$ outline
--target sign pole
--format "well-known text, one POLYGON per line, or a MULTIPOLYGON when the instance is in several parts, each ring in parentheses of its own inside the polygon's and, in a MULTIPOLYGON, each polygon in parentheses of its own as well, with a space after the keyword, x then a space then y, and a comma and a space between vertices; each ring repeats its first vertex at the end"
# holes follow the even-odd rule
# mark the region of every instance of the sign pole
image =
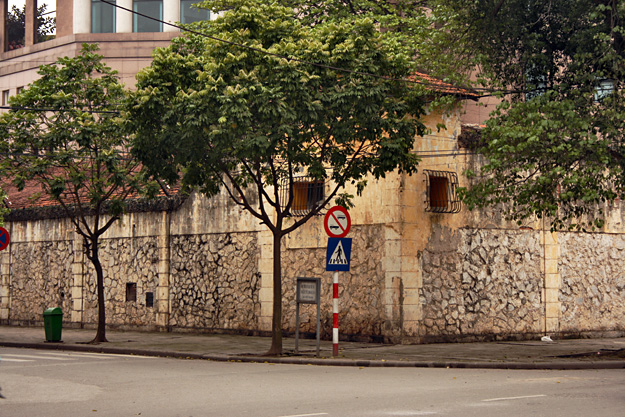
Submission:
MULTIPOLYGON (((320 308, 320 299, 319 299, 317 303, 317 318, 316 339, 316 356, 319 357, 320 355, 320 331, 321 327, 320 308)), ((318 286, 318 290, 319 296, 320 297, 320 289, 321 291, 320 285, 321 285, 319 280, 318 286)))
POLYGON ((333 271, 333 357, 338 356, 339 350, 339 288, 338 271, 350 271, 350 262, 352 242, 352 238, 344 238, 349 233, 351 226, 351 218, 346 208, 339 206, 334 206, 328 210, 324 218, 324 229, 329 237, 326 258, 326 271, 333 271))
POLYGON ((339 349, 338 345, 339 341, 339 329, 338 325, 339 317, 339 302, 338 271, 334 271, 333 274, 333 356, 338 356, 339 349))
POLYGON ((299 304, 300 304, 297 300, 296 305, 296 324, 295 343, 295 354, 299 354, 299 320, 300 322, 299 315, 299 304))
POLYGON ((296 294, 296 322, 295 345, 295 354, 299 353, 299 340, 300 310, 299 306, 301 303, 306 304, 316 304, 317 306, 316 353, 317 357, 319 357, 320 345, 320 306, 321 282, 320 278, 315 278, 297 277, 296 294))

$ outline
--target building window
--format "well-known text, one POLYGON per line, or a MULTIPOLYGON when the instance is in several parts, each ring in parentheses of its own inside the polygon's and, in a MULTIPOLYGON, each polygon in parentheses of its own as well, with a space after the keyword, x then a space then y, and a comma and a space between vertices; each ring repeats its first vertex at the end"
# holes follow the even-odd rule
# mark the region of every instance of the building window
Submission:
POLYGON ((602 79, 598 84, 596 88, 595 87, 594 98, 595 102, 600 102, 604 99, 609 96, 614 92, 615 88, 615 81, 610 79, 602 79))
POLYGON ((133 3, 133 11, 146 16, 142 16, 137 14, 133 14, 133 32, 162 32, 163 4, 163 0, 135 0, 133 3))
POLYGON ((10 90, 5 90, 3 91, 2 92, 2 104, 3 106, 7 106, 9 104, 10 90))
POLYGON ((136 302, 137 292, 137 284, 135 283, 126 283, 126 301, 129 302, 136 302))
MULTIPOLYGON (((114 33, 116 30, 116 19, 115 6, 98 0, 92 0, 91 7, 92 12, 91 15, 91 33, 114 33)), ((111 0, 112 3, 115 3, 115 0, 111 0)))
POLYGON ((549 79, 547 70, 534 64, 526 64, 525 79, 525 100, 529 101, 544 94, 547 89, 547 84, 549 79))
POLYGON ((180 18, 181 23, 186 24, 194 22, 206 20, 210 20, 210 11, 207 9, 199 9, 192 6, 195 4, 201 3, 201 1, 195 0, 180 0, 180 18))
MULTIPOLYGON (((305 176, 300 177, 295 177, 293 181, 292 190, 293 200, 291 210, 292 216, 304 216, 324 201, 324 182, 305 176)), ((288 180, 285 180, 280 187, 280 200, 284 204, 289 200, 288 187, 288 180)))
POLYGON ((458 184, 457 175, 453 172, 442 171, 424 170, 426 178, 426 211, 440 213, 459 213, 462 205, 457 197, 456 191, 458 184))

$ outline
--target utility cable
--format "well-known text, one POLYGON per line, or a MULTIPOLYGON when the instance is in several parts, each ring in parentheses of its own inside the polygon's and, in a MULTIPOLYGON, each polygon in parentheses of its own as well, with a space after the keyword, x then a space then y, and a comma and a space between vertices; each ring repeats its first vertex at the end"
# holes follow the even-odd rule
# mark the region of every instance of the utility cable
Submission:
POLYGON ((5 109, 18 111, 21 110, 26 111, 49 112, 70 112, 79 111, 84 113, 99 114, 115 114, 119 115, 120 113, 119 111, 109 110, 86 110, 75 108, 64 109, 54 108, 39 108, 33 107, 11 106, 0 106, 0 109, 5 109))
MULTIPOLYGON (((405 78, 397 78, 388 76, 353 70, 306 60, 295 57, 278 54, 259 48, 223 39, 179 25, 156 18, 134 10, 129 9, 107 0, 100 0, 101 2, 131 13, 189 33, 214 40, 223 43, 252 51, 281 59, 297 62, 303 64, 345 73, 362 76, 367 76, 380 79, 416 84, 434 88, 441 87, 439 84, 426 82, 421 80, 413 80, 405 78)), ((465 89, 445 83, 449 86, 448 88, 460 91, 465 89)))

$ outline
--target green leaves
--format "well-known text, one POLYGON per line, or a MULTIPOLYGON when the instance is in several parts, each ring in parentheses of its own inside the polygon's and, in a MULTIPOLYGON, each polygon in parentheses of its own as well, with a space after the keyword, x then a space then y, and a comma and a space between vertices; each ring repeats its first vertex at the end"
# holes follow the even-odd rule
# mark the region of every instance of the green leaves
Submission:
POLYGON ((210 195, 225 187, 235 200, 273 227, 264 205, 276 210, 279 224, 289 214, 293 205, 292 185, 298 176, 306 175, 315 180, 332 180, 333 187, 325 202, 329 201, 346 183, 360 183, 369 173, 378 178, 395 169, 414 173, 418 161, 411 153, 414 136, 426 130, 418 117, 424 113, 425 91, 415 89, 410 83, 392 81, 412 75, 412 61, 407 58, 408 52, 379 31, 378 23, 368 15, 342 19, 334 18, 311 25, 283 2, 265 2, 253 0, 205 1, 213 10, 225 12, 209 25, 195 25, 209 37, 191 35, 174 39, 170 47, 156 52, 153 64, 138 76, 137 90, 129 109, 136 129, 135 152, 154 175, 175 180, 181 173, 185 185, 198 187, 210 195), (284 183, 289 191, 281 196, 277 191, 284 183))
MULTIPOLYGON (((622 119, 614 119, 602 127, 598 121, 606 116, 606 110, 601 103, 593 102, 590 92, 584 107, 576 107, 577 93, 571 95, 567 89, 554 88, 552 94, 534 98, 527 102, 520 102, 508 108, 507 112, 489 121, 483 132, 486 144, 480 150, 488 159, 471 190, 463 194, 463 198, 471 206, 483 207, 513 200, 514 205, 506 207, 511 219, 520 219, 549 216, 554 228, 594 228, 603 217, 603 204, 623 195, 623 171, 622 134, 624 123, 622 119)), ((614 99, 621 95, 620 91, 614 93, 614 99)), ((609 112, 616 107, 611 106, 609 112)))
POLYGON ((623 146, 625 99, 622 89, 625 78, 625 51, 620 23, 625 16, 623 2, 606 1, 572 0, 552 2, 512 0, 504 2, 475 2, 453 1, 452 5, 463 17, 472 36, 474 50, 482 50, 483 79, 490 79, 492 86, 503 85, 512 90, 488 122, 483 132, 485 145, 478 150, 486 157, 486 162, 470 190, 464 190, 462 196, 471 208, 507 203, 504 207, 511 219, 548 217, 554 229, 565 228, 591 229, 604 222, 605 210, 616 198, 623 198, 624 181, 623 146))
POLYGON ((0 142, 6 154, 1 166, 17 188, 24 188, 28 182, 38 183, 46 194, 66 209, 79 231, 86 235, 101 234, 110 224, 98 224, 98 219, 107 204, 117 214, 121 213, 124 200, 140 189, 140 170, 138 162, 131 158, 128 138, 122 119, 117 115, 119 107, 126 100, 126 93, 111 69, 103 65, 95 45, 83 45, 82 53, 72 58, 60 58, 57 63, 40 67, 39 78, 11 100, 12 106, 29 110, 13 110, 0 116, 0 142), (96 216, 94 228, 84 227, 86 216, 96 216))

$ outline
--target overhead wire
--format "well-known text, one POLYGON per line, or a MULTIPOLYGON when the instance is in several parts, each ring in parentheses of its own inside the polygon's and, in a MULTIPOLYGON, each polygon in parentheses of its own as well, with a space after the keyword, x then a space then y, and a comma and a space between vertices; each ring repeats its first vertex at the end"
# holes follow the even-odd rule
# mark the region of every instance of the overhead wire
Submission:
MULTIPOLYGON (((105 0, 99 0, 102 2, 110 5, 114 7, 128 12, 175 28, 181 31, 190 33, 220 42, 278 58, 298 62, 304 64, 362 76, 368 76, 393 81, 406 82, 430 87, 441 88, 440 84, 424 82, 423 80, 392 77, 360 71, 356 71, 348 69, 306 60, 295 57, 278 54, 259 48, 223 39, 176 24, 165 21, 134 10, 129 9, 112 2, 105 0)), ((101 114, 120 114, 120 111, 102 110, 62 109, 44 108, 33 108, 14 106, 0 106, 1 109, 32 111, 74 111, 78 110, 83 112, 101 114)), ((474 153, 461 153, 450 150, 440 151, 432 150, 430 151, 417 151, 415 154, 425 158, 470 155, 474 153)), ((429 137, 441 141, 457 142, 454 139, 442 138, 436 135, 427 134, 420 137, 429 137)), ((55 63, 47 61, 36 61, 34 60, 30 62, 38 62, 55 63)), ((452 87, 459 90, 463 90, 463 88, 457 87, 452 87)))
POLYGON ((101 114, 120 114, 120 111, 110 110, 87 110, 76 108, 70 108, 66 109, 58 108, 40 108, 34 107, 12 106, 7 106, 1 105, 0 109, 16 110, 17 111, 21 110, 25 111, 44 112, 68 112, 79 111, 84 113, 101 114))
MULTIPOLYGON (((438 84, 416 79, 398 78, 361 71, 357 71, 303 59, 292 56, 282 55, 259 48, 220 38, 201 32, 176 24, 162 20, 134 10, 129 9, 107 0, 100 0, 101 2, 131 13, 160 23, 177 29, 181 31, 207 38, 223 43, 278 58, 296 62, 303 64, 361 76, 367 76, 392 81, 396 81, 416 84, 428 87, 442 87, 438 84)), ((459 90, 470 90, 460 87, 455 87, 450 85, 450 87, 459 90)))

